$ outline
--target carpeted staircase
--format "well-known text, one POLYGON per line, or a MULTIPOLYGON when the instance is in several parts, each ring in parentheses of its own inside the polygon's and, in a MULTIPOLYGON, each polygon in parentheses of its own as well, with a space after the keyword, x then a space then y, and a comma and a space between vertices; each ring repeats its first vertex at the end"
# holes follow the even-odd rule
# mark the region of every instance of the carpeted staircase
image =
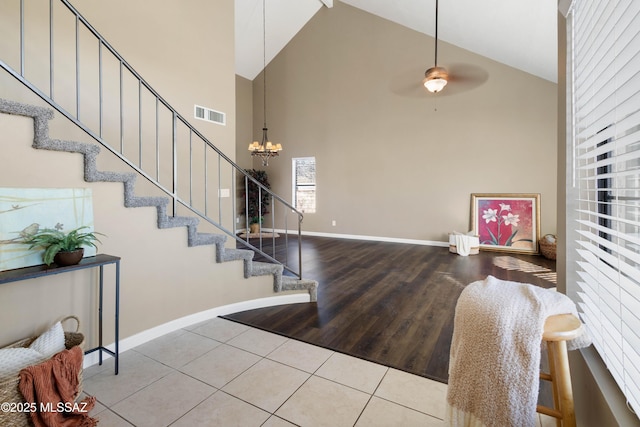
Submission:
POLYGON ((199 219, 195 217, 179 216, 171 216, 166 212, 170 201, 169 197, 144 197, 135 195, 135 187, 137 175, 133 173, 122 173, 107 171, 98 171, 96 164, 96 159, 100 152, 100 146, 72 141, 53 139, 49 137, 49 120, 53 119, 55 113, 51 109, 23 104, 8 100, 0 99, 0 113, 24 116, 34 118, 34 148, 83 154, 84 160, 84 181, 89 182, 121 182, 124 186, 124 205, 129 208, 144 207, 155 207, 157 211, 157 225, 159 229, 178 227, 187 227, 188 233, 188 246, 216 245, 216 263, 240 260, 244 262, 244 277, 273 275, 273 292, 278 292, 290 290, 308 290, 312 302, 317 300, 317 282, 313 280, 300 279, 283 275, 283 265, 275 264, 253 261, 254 252, 250 250, 226 248, 225 243, 227 239, 227 234, 202 233, 198 231, 199 219))

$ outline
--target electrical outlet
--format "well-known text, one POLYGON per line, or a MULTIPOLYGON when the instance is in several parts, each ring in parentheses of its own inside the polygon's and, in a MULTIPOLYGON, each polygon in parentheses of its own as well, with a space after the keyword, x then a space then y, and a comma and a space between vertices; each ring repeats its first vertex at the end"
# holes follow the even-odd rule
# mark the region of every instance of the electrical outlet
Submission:
POLYGON ((228 189, 219 189, 219 197, 222 198, 226 198, 230 197, 230 190, 228 189))
POLYGON ((336 226, 336 220, 332 220, 332 226, 336 226))

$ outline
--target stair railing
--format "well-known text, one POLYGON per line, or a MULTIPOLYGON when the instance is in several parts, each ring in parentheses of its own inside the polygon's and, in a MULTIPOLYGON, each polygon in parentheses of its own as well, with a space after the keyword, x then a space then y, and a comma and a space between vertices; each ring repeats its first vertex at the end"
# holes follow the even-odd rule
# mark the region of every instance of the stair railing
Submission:
MULTIPOLYGON (((268 261, 282 264, 285 270, 298 277, 302 278, 301 233, 302 213, 289 203, 257 181, 216 147, 154 90, 67 0, 48 0, 48 64, 40 57, 28 59, 41 67, 48 68, 48 88, 42 89, 28 78, 27 57, 34 49, 27 50, 25 0, 19 0, 19 53, 9 52, 6 57, 18 57, 18 65, 11 66, 1 53, 0 66, 29 89, 162 192, 170 197, 173 216, 191 213, 231 237, 242 246, 254 251, 268 261), (245 234, 238 227, 240 215, 237 199, 244 199, 244 212, 249 212, 247 191, 250 180, 269 196, 271 229, 261 227, 258 239, 250 239, 249 218, 245 215, 245 234), (70 14, 75 26, 75 46, 64 46, 62 52, 75 52, 75 69, 69 81, 59 75, 54 59, 61 46, 59 41, 54 38, 54 13, 70 14), (80 44, 87 45, 87 39, 93 39, 94 51, 87 54, 87 48, 81 49, 80 44), (284 245, 276 245, 276 230, 284 233, 283 239, 284 245), (70 89, 76 93, 73 101, 64 98, 70 89), (105 89, 105 85, 117 86, 116 95, 105 89), (97 58, 97 64, 89 65, 91 53, 97 58), (82 82, 90 76, 95 80, 94 85, 82 82), (116 105, 116 114, 104 104, 116 105), (98 95, 87 100, 84 96, 92 92, 98 95), (92 68, 97 71, 97 77, 86 71, 92 68), (270 238, 263 237, 263 231, 271 231, 270 238), (55 90, 59 86, 64 88, 60 96, 55 90), (113 140, 119 141, 116 147, 108 143, 113 140), (118 129, 115 135, 110 129, 118 129)), ((262 213, 261 198, 258 212, 262 213)))

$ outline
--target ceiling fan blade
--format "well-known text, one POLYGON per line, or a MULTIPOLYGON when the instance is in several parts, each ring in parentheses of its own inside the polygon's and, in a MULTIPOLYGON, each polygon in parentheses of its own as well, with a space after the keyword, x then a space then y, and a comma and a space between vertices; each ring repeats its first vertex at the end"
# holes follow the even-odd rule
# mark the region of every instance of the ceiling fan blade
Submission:
POLYGON ((422 84, 422 80, 425 70, 415 67, 400 71, 393 76, 389 84, 389 88, 391 92, 399 96, 411 98, 422 98, 432 96, 436 96, 440 97, 454 95, 472 90, 482 85, 487 81, 489 76, 486 70, 473 64, 456 63, 443 66, 448 71, 449 77, 447 86, 440 92, 436 94, 429 93, 422 84))
POLYGON ((455 81, 472 83, 478 85, 482 84, 488 80, 488 73, 482 68, 472 64, 459 64, 451 64, 448 68, 449 74, 455 81))
POLYGON ((472 90, 482 85, 487 81, 489 76, 486 70, 472 64, 458 64, 450 64, 447 68, 449 72, 449 81, 446 88, 440 93, 443 96, 451 95, 472 90))
POLYGON ((452 96, 473 90, 486 82, 489 76, 485 70, 475 65, 457 63, 459 64, 453 64, 445 65, 445 67, 448 71, 449 75, 448 83, 444 89, 436 94, 429 94, 432 96, 445 97, 452 96))
POLYGON ((418 67, 413 67, 403 70, 401 70, 393 76, 388 86, 390 91, 398 96, 412 98, 423 98, 427 92, 428 93, 422 84, 422 80, 426 69, 422 69, 418 67))

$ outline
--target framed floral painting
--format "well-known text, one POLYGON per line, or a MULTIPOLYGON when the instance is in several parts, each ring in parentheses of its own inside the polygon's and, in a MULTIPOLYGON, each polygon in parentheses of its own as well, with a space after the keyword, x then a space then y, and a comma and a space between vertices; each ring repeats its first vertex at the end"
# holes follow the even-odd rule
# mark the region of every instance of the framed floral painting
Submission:
POLYGON ((471 194, 471 215, 472 229, 479 238, 481 249, 536 254, 538 253, 538 242, 540 235, 540 194, 478 194, 471 194))

